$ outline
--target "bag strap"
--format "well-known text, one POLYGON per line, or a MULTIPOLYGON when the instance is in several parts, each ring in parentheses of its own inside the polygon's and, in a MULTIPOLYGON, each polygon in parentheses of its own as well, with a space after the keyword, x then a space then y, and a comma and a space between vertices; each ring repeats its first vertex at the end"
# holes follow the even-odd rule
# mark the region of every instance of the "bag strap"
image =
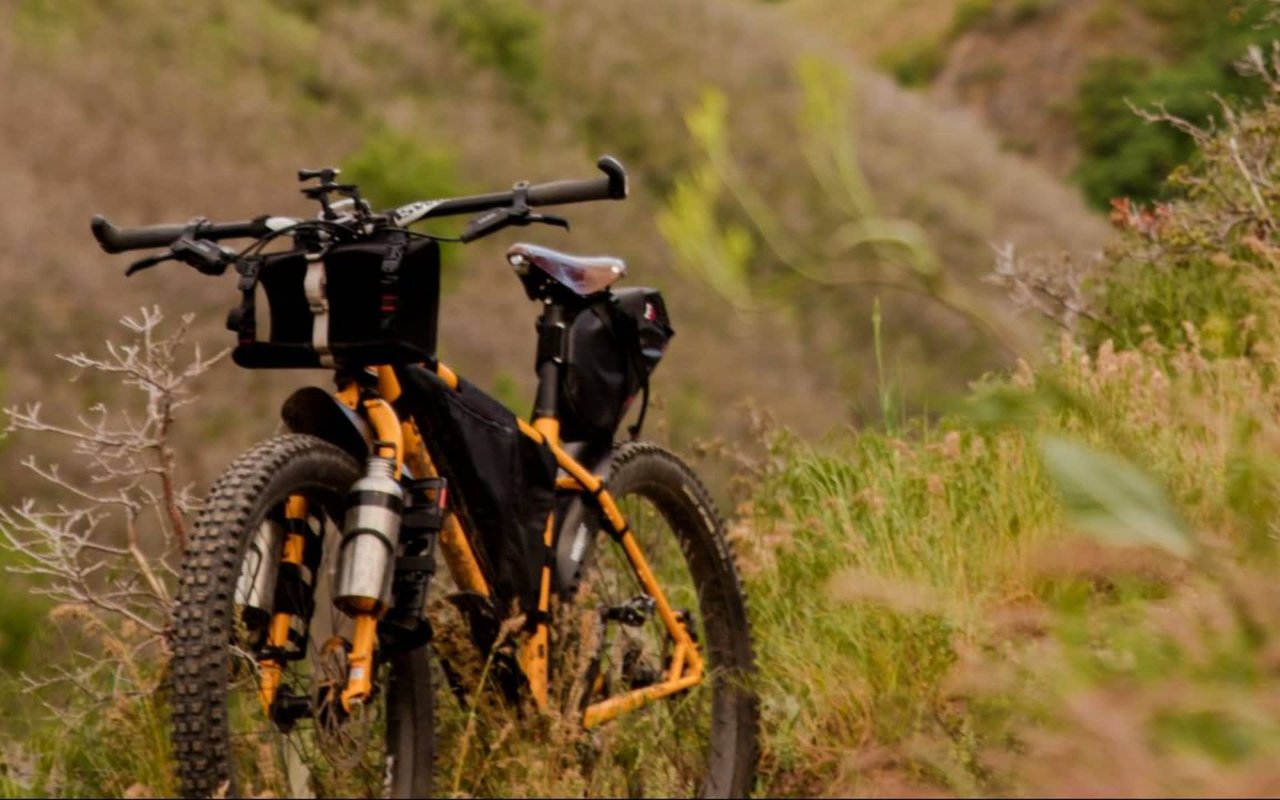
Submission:
POLYGON ((304 292, 310 311, 313 316, 311 344, 317 355, 321 366, 326 368, 335 366, 329 339, 330 305, 328 300, 324 256, 326 250, 318 250, 305 253, 306 269, 303 284, 304 292))
POLYGON ((634 423, 626 429, 632 441, 638 440, 647 414, 650 396, 650 371, 645 369, 642 363, 639 321, 627 313, 622 324, 623 331, 625 360, 629 371, 639 379, 639 392, 643 393, 639 415, 634 423))
POLYGON ((638 440, 644 423, 648 408, 650 395, 649 376, 646 371, 642 370, 642 381, 640 390, 643 394, 640 411, 635 423, 628 427, 628 433, 632 441, 638 440))
POLYGON ((399 271, 407 248, 408 234, 402 230, 393 230, 386 237, 387 249, 381 265, 381 328, 384 333, 390 333, 395 326, 399 305, 399 271))
POLYGON ((228 314, 226 326, 230 330, 237 333, 240 345, 250 345, 256 341, 256 327, 255 308, 256 288, 262 261, 261 256, 254 255, 236 261, 236 270, 239 275, 237 286, 242 295, 241 306, 228 314))

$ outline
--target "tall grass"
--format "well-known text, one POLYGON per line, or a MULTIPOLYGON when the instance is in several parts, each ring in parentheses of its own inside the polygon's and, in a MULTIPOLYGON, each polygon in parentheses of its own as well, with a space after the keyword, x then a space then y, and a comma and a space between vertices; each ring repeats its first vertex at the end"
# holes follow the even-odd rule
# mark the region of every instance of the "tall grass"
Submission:
POLYGON ((1280 302, 1275 271, 1275 198, 1252 190, 1277 176, 1274 102, 1230 119, 1226 132, 1196 132, 1202 160, 1173 186, 1182 199, 1154 211, 1117 217, 1127 232, 1098 273, 1106 332, 1129 344, 1118 350, 1099 328, 1082 342, 1064 335, 1043 364, 982 382, 961 411, 914 427, 854 430, 817 445, 776 434, 764 475, 735 532, 753 590, 766 711, 763 789, 779 793, 1270 794, 1280 785, 1280 671, 1280 591, 1276 590, 1280 539, 1274 521, 1280 494, 1280 427, 1275 418, 1277 353, 1269 324, 1280 302), (1187 293, 1176 303, 1152 302, 1153 291, 1177 279, 1194 287, 1209 279, 1215 293, 1187 293))
POLYGON ((1279 777, 1269 763, 1280 751, 1280 724, 1248 708, 1277 685, 1272 659, 1280 623, 1273 605, 1275 534, 1250 532, 1267 526, 1277 495, 1271 466, 1258 471, 1258 441, 1241 446, 1230 430, 1242 426, 1269 440, 1278 430, 1258 401, 1268 393, 1264 370, 1205 359, 1193 351, 1169 355, 1153 347, 1150 353, 1102 351, 1093 358, 1072 347, 1037 379, 1072 398, 1069 405, 1044 400, 1031 383, 1021 388, 1043 408, 1029 425, 991 428, 963 415, 895 434, 863 430, 816 446, 781 437, 774 443, 775 469, 764 481, 735 533, 750 580, 766 702, 764 786, 769 792, 832 794, 934 789, 963 794, 1016 791, 1066 793, 1108 784, 1128 793, 1225 791, 1228 763, 1265 783, 1279 777), (1153 529, 1161 512, 1188 523, 1213 563, 1184 561, 1156 547, 1110 549, 1072 532, 1089 528, 1100 495, 1061 502, 1048 467, 1099 474, 1114 461, 1097 453, 1100 447, 1129 454, 1124 470, 1153 473, 1172 491, 1177 511, 1144 508, 1105 520, 1133 542, 1160 542, 1153 529), (1098 727, 1112 732, 1143 760, 1140 775, 1127 775, 1116 762, 1097 772, 1045 770, 1026 754, 1039 747, 1068 749, 1086 760, 1108 761, 1106 739, 1091 739, 1098 727), (1051 434, 1079 442, 1085 463, 1056 463, 1062 454, 1040 445, 1051 434), (1101 698, 1124 694, 1128 686, 1134 698, 1112 711, 1101 698), (1248 485, 1253 499, 1241 503, 1234 485, 1248 485), (1119 523, 1141 519, 1134 531, 1119 523))

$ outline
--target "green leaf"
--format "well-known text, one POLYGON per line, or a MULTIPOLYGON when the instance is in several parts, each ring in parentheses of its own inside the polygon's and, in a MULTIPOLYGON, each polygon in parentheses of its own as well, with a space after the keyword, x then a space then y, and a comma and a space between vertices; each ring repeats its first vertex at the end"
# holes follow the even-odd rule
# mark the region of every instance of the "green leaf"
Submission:
POLYGON ((1196 541, 1189 528, 1174 509, 1165 492, 1155 481, 1128 461, 1113 455, 1097 451, 1073 440, 1057 436, 1041 435, 1037 441, 1048 475, 1060 494, 1070 518, 1082 529, 1110 542, 1125 545, 1153 545, 1182 558, 1192 558, 1196 549, 1196 541))

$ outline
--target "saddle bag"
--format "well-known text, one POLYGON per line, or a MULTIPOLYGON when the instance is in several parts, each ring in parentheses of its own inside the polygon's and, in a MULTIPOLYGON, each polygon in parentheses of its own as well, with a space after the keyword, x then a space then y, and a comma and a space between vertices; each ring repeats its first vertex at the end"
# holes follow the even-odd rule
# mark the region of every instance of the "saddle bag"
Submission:
POLYGON ((227 326, 239 336, 232 358, 240 366, 250 368, 360 367, 375 364, 433 362, 436 351, 440 272, 439 246, 433 241, 401 231, 385 231, 366 241, 334 245, 316 254, 298 250, 248 257, 237 263, 242 303, 228 315, 227 326), (260 287, 267 301, 268 333, 262 337, 256 303, 260 287))
POLYGON ((449 388, 434 372, 414 364, 396 369, 404 392, 396 404, 401 416, 411 416, 419 424, 435 465, 449 483, 449 508, 460 515, 482 567, 494 587, 499 613, 509 613, 511 601, 518 599, 522 610, 532 613, 537 604, 542 568, 549 558, 543 536, 549 513, 553 508, 557 464, 549 448, 520 432, 514 414, 499 402, 460 378, 457 390, 449 388))
POLYGON ((561 390, 562 399, 561 432, 565 441, 591 441, 612 437, 637 395, 644 391, 644 402, 639 419, 631 431, 633 437, 639 434, 648 400, 649 377, 661 359, 674 332, 661 294, 656 289, 635 287, 613 291, 579 311, 569 326, 567 355, 561 390))

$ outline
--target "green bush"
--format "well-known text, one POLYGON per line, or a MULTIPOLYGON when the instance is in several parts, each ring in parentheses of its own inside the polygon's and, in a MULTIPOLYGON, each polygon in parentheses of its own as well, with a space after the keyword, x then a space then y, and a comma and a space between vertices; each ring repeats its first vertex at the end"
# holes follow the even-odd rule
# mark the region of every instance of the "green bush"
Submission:
POLYGON ((1092 205, 1103 209, 1117 196, 1145 202, 1157 198, 1166 176, 1195 153, 1193 140, 1169 126, 1151 125, 1136 114, 1129 104, 1144 108, 1160 102, 1173 114, 1201 123, 1214 113, 1210 94, 1220 82, 1214 73, 1186 69, 1158 71, 1147 62, 1129 57, 1112 57, 1091 64, 1077 94, 1076 133, 1084 157, 1074 176, 1092 205))
POLYGON ((343 178, 359 185, 363 195, 378 209, 400 205, 417 200, 450 197, 462 193, 456 175, 455 158, 450 151, 436 144, 427 144, 425 136, 420 138, 386 129, 368 135, 359 150, 345 160, 343 178))
POLYGON ((1139 347, 1148 338, 1168 346, 1187 343, 1186 322, 1194 326, 1207 354, 1232 357, 1246 354, 1254 337, 1237 323, 1256 312, 1249 293, 1244 287, 1242 269, 1235 267, 1221 267, 1202 257, 1195 256, 1184 259, 1171 259, 1169 263, 1153 263, 1142 260, 1119 263, 1103 285, 1103 304, 1111 327, 1095 331, 1094 341, 1112 338, 1119 348, 1139 347))
POLYGON ((449 0, 442 5, 440 20, 444 26, 455 34, 461 46, 473 62, 479 66, 497 70, 506 80, 521 101, 537 108, 535 95, 543 80, 544 61, 542 51, 542 18, 523 0, 449 0))
MULTIPOLYGON (((445 198, 465 194, 468 190, 458 181, 455 157, 451 151, 437 144, 426 143, 426 137, 419 138, 388 129, 383 129, 368 136, 358 151, 347 158, 343 165, 343 179, 358 185, 362 195, 377 211, 419 200, 445 198)), ((454 248, 442 247, 442 256, 446 265, 452 263, 454 248)), ((451 226, 446 222, 439 225, 451 226)))
POLYGON ((27 666, 31 659, 34 640, 45 627, 43 618, 48 606, 42 599, 32 594, 30 587, 23 582, 10 581, 4 590, 0 590, 0 671, 13 674, 27 666))
MULTIPOLYGON (((1190 164, 1175 169, 1163 190, 1166 201, 1149 208, 1128 202, 1117 203, 1113 217, 1131 234, 1111 248, 1107 267, 1099 276, 1101 322, 1088 338, 1091 345, 1112 338, 1118 347, 1136 347, 1151 339, 1170 349, 1189 345, 1212 357, 1266 356, 1264 347, 1255 354, 1255 345, 1274 336, 1275 274, 1280 255, 1272 241, 1280 211, 1280 196, 1270 189, 1280 172, 1280 96, 1270 94, 1244 111, 1233 112, 1214 128, 1191 128, 1177 134, 1194 152, 1190 164)), ((1157 134, 1167 134, 1174 125, 1152 125, 1145 129, 1154 142, 1157 134)))
POLYGON ((956 7, 952 18, 951 29, 952 35, 957 35, 987 22, 994 17, 996 9, 995 0, 963 0, 956 7))
POLYGON ((1217 4, 1191 0, 1142 0, 1141 8, 1164 28, 1169 62, 1164 64, 1126 56, 1104 58, 1091 64, 1078 89, 1075 122, 1083 159, 1074 176, 1092 205, 1103 209, 1117 196, 1146 202, 1161 196, 1162 182, 1176 166, 1186 162, 1194 152, 1194 142, 1169 126, 1151 126, 1133 112, 1129 103, 1141 108, 1164 106, 1170 113, 1200 125, 1219 118, 1220 110, 1212 95, 1238 99, 1257 98, 1262 86, 1241 76, 1234 65, 1250 44, 1267 40, 1277 32, 1276 26, 1264 27, 1264 13, 1269 4, 1258 0, 1242 3, 1228 13, 1217 4))
POLYGON ((1010 8, 1011 22, 1016 25, 1025 24, 1039 17, 1050 9, 1057 0, 1014 0, 1010 8))
POLYGON ((890 73, 900 85, 911 88, 926 86, 934 80, 945 64, 946 52, 945 42, 933 37, 911 40, 887 49, 878 56, 879 66, 890 73))
POLYGON ((934 80, 945 65, 950 44, 965 32, 981 27, 996 24, 1020 25, 1032 20, 1047 10, 1057 0, 1013 0, 1001 4, 994 0, 962 0, 955 7, 950 24, 943 33, 905 41, 887 48, 880 52, 877 60, 880 67, 895 77, 899 84, 911 88, 926 86, 934 80))

